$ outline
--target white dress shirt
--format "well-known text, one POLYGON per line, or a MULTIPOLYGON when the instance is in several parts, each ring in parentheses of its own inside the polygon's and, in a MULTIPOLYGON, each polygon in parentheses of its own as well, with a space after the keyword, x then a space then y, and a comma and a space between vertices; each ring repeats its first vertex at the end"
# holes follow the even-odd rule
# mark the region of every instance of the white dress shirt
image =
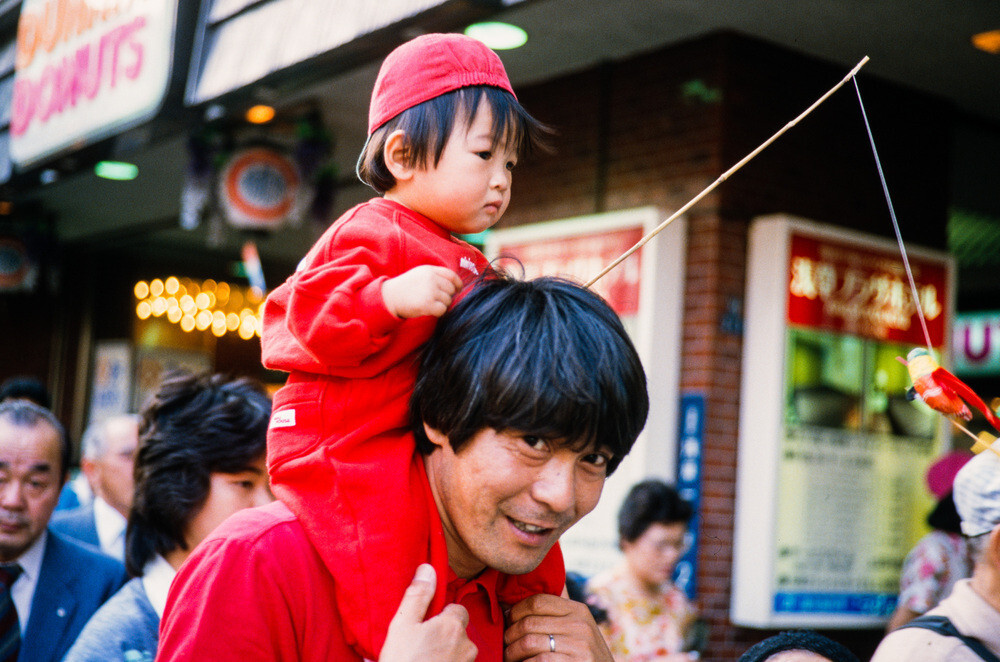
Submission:
POLYGON ((48 535, 44 530, 37 540, 15 561, 22 567, 23 571, 13 585, 11 591, 13 601, 18 613, 21 634, 24 635, 32 604, 35 591, 38 581, 48 535))
POLYGON ((93 503, 95 524, 101 549, 107 554, 119 560, 124 561, 125 532, 127 525, 127 519, 101 497, 95 497, 93 503))
POLYGON ((162 619, 169 589, 177 571, 160 555, 156 555, 145 565, 141 581, 146 594, 158 616, 162 619))

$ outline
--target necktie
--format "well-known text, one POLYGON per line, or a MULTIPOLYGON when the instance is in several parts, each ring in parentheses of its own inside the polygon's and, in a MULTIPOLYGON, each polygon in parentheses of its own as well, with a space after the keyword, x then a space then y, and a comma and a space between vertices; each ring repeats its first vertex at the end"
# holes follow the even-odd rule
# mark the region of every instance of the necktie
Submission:
POLYGON ((11 594, 11 587, 24 569, 16 563, 10 564, 0 564, 0 614, 0 662, 13 662, 17 660, 21 641, 19 619, 11 594))

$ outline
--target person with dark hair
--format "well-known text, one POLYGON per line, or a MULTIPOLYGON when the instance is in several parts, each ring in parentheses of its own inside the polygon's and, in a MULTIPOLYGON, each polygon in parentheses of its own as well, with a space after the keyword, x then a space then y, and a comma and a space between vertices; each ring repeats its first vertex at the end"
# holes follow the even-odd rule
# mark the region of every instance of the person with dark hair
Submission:
POLYGON ((794 630, 779 633, 756 644, 749 649, 739 658, 739 662, 859 662, 857 656, 840 643, 812 630, 794 630))
POLYGON ((23 399, 34 403, 46 409, 51 409, 51 396, 48 390, 42 382, 36 378, 27 376, 10 377, 0 385, 0 403, 13 399, 23 399))
POLYGON ((600 626, 616 662, 644 662, 648 660, 677 661, 698 659, 686 651, 685 641, 696 619, 696 613, 683 592, 671 582, 674 568, 689 546, 688 524, 694 514, 690 504, 682 499, 674 488, 661 480, 647 479, 633 486, 625 497, 618 514, 619 546, 625 556, 621 564, 594 577, 587 584, 588 600, 594 605, 605 610, 609 618, 600 626))
POLYGON ((932 530, 920 539, 907 555, 901 569, 899 598, 895 609, 888 622, 887 631, 892 631, 933 608, 950 593, 955 582, 971 575, 973 561, 961 529, 961 521, 954 503, 952 485, 956 474, 973 455, 967 451, 952 451, 937 459, 928 469, 926 476, 927 488, 938 500, 926 519, 932 530))
POLYGON ((127 577, 121 563, 90 547, 64 537, 47 528, 67 474, 70 446, 64 428, 50 411, 25 399, 12 399, 0 404, 0 576, 0 649, 7 659, 17 659, 21 662, 59 662, 93 613, 122 586, 127 577))
POLYGON ((198 544, 221 522, 240 509, 264 505, 272 501, 264 463, 267 426, 271 410, 269 398, 257 383, 245 378, 232 380, 220 375, 195 374, 177 370, 165 376, 160 386, 141 413, 140 438, 135 468, 135 493, 126 536, 126 565, 134 578, 93 616, 64 660, 70 662, 152 661, 156 654, 159 623, 167 598, 167 591, 177 570, 198 544))
MULTIPOLYGON (((483 279, 442 316, 423 351, 411 405, 412 433, 364 439, 364 465, 349 467, 332 453, 327 459, 338 480, 315 487, 333 493, 331 509, 311 519, 327 537, 327 546, 343 550, 339 566, 323 558, 307 523, 282 502, 235 515, 197 549, 176 578, 164 618, 159 661, 332 660, 470 660, 515 662, 554 652, 576 660, 612 660, 587 606, 526 584, 526 578, 558 576, 561 590, 564 579, 561 559, 553 550, 561 534, 595 507, 606 477, 630 450, 645 421, 649 404, 643 368, 619 318, 597 294, 566 281, 548 278, 521 282, 499 274, 483 279), (538 568, 551 563, 549 575, 537 575, 538 568)), ((322 427, 317 416, 294 414, 295 426, 322 427)), ((272 422, 292 419, 288 403, 275 409, 272 422)), ((366 413, 347 410, 343 416, 363 417, 366 413)))
MULTIPOLYGON (((361 553, 369 540, 363 526, 329 536, 327 517, 343 507, 340 485, 361 494, 374 469, 409 465, 414 454, 406 407, 415 381, 418 352, 456 296, 491 268, 480 251, 457 236, 480 233, 498 222, 510 202, 512 173, 518 159, 540 145, 545 128, 518 103, 499 56, 479 41, 461 34, 425 34, 400 45, 387 56, 377 76, 369 108, 368 138, 358 165, 358 176, 381 196, 350 209, 335 221, 305 256, 296 272, 270 294, 263 309, 262 361, 267 368, 289 372, 288 380, 275 396, 276 413, 269 432, 268 464, 273 490, 301 522, 330 571, 364 563, 361 553)), ((415 564, 405 563, 383 569, 383 594, 370 597, 371 606, 387 624, 411 580, 415 564)), ((393 531, 414 521, 405 483, 382 490, 387 507, 379 514, 379 528, 393 531)), ((522 580, 513 576, 508 582, 559 595, 565 584, 560 552, 522 580)), ((369 652, 380 648, 384 629, 368 634, 360 648, 369 652)))
MULTIPOLYGON (((358 176, 382 196, 354 207, 334 222, 303 259, 298 270, 268 296, 263 313, 262 360, 266 367, 291 373, 275 397, 276 418, 269 433, 268 463, 273 489, 303 524, 329 568, 345 567, 345 554, 358 554, 366 541, 360 529, 345 540, 327 535, 327 515, 341 507, 333 484, 363 485, 375 467, 410 462, 412 447, 408 442, 393 447, 389 439, 408 435, 407 404, 415 381, 417 353, 457 293, 491 268, 480 251, 457 236, 482 232, 499 221, 510 200, 512 171, 519 157, 539 145, 543 127, 518 103, 499 56, 481 42, 461 34, 426 34, 404 43, 387 56, 375 82, 369 110, 368 138, 358 165, 358 176)), ((393 613, 412 576, 410 564, 387 570, 384 586, 389 603, 373 597, 386 617, 393 613)), ((558 595, 564 586, 561 560, 555 557, 524 584, 558 595)), ((393 505, 379 515, 386 529, 405 526, 414 514, 393 505)), ((377 648, 384 631, 364 645, 377 648)))

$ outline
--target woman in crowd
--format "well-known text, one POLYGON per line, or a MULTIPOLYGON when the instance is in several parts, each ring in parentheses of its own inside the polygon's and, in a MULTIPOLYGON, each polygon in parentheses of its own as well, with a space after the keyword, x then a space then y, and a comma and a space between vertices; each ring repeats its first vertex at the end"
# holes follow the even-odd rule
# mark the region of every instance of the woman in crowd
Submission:
POLYGON ((927 523, 933 529, 917 542, 904 561, 901 572, 899 600, 887 626, 887 631, 892 631, 933 608, 950 593, 955 582, 971 576, 973 564, 966 540, 961 531, 960 520, 952 496, 952 486, 956 473, 973 455, 967 451, 952 451, 941 457, 930 466, 926 474, 926 486, 938 502, 927 517, 927 523))
POLYGON ((266 435, 271 409, 270 399, 257 384, 247 379, 230 380, 220 375, 197 375, 181 371, 168 374, 143 412, 135 471, 135 495, 126 535, 126 567, 134 577, 93 616, 63 662, 152 662, 156 655, 159 622, 166 603, 168 588, 177 570, 198 543, 228 516, 241 509, 272 502, 265 464, 266 435))
POLYGON ((696 620, 696 612, 682 591, 672 584, 671 578, 674 568, 689 546, 688 524, 693 514, 690 504, 682 500, 674 488, 659 480, 647 480, 634 485, 624 500, 618 515, 619 545, 625 557, 622 564, 591 579, 587 586, 590 602, 607 612, 607 620, 600 625, 616 662, 679 662, 697 659, 697 653, 687 653, 685 641, 696 620))

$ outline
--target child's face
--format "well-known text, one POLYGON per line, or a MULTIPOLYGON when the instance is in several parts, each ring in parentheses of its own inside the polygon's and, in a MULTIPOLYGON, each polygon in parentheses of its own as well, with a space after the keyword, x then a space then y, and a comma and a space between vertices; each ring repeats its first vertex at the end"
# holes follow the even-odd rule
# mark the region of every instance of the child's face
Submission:
POLYGON ((396 187, 391 196, 408 207, 428 217, 447 230, 459 234, 474 234, 493 226, 500 218, 509 204, 512 170, 518 158, 511 147, 505 147, 502 140, 495 150, 491 146, 492 113, 485 101, 481 101, 477 114, 470 127, 462 118, 457 122, 447 142, 437 165, 417 166, 409 185, 396 187))

